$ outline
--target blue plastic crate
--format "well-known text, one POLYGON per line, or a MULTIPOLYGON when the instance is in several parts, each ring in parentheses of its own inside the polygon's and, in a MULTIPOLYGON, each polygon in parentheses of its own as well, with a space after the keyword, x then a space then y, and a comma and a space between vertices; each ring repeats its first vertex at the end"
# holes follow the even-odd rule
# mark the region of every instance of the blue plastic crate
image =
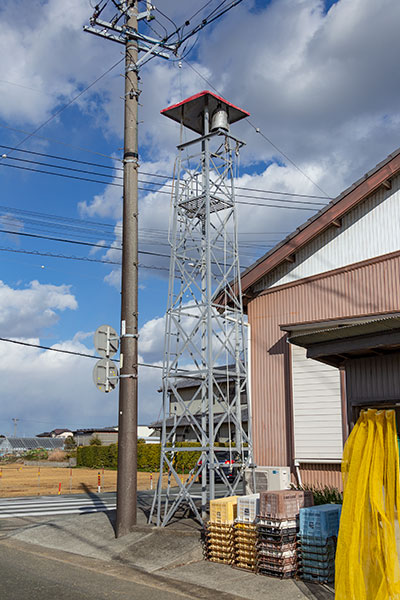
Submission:
POLYGON ((331 583, 331 585, 334 581, 334 576, 333 574, 325 575, 308 573, 304 573, 300 572, 300 578, 305 581, 323 583, 331 583))
POLYGON ((336 536, 328 537, 319 537, 303 535, 298 535, 298 541, 301 546, 305 547, 311 551, 318 551, 330 548, 336 548, 337 539, 336 536))
POLYGON ((316 538, 327 538, 338 535, 340 518, 342 505, 334 504, 326 504, 324 505, 309 507, 300 509, 300 523, 299 530, 300 536, 308 536, 316 538))
POLYGON ((301 563, 301 566, 304 571, 313 570, 329 570, 334 571, 335 565, 335 557, 330 557, 325 560, 315 560, 306 558, 302 555, 300 559, 301 563))
POLYGON ((304 574, 307 575, 316 575, 322 577, 333 577, 335 572, 334 565, 332 565, 328 567, 313 567, 301 565, 299 570, 304 574))

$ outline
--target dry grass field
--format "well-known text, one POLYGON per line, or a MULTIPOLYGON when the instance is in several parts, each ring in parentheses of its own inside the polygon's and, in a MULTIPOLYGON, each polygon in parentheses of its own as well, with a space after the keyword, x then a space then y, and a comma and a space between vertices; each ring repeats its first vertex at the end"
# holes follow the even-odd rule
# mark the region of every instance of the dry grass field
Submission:
MULTIPOLYGON (((100 473, 101 492, 110 492, 116 490, 117 472, 110 470, 99 470, 83 468, 67 468, 42 466, 40 467, 26 466, 14 463, 14 464, 0 466, 0 497, 47 495, 58 495, 61 483, 61 494, 92 492, 97 492, 98 480, 98 474, 100 473)), ((138 472, 138 490, 149 490, 151 486, 150 473, 138 472)), ((158 480, 158 474, 153 473, 153 490, 158 480)), ((168 476, 164 475, 165 481, 168 476)))

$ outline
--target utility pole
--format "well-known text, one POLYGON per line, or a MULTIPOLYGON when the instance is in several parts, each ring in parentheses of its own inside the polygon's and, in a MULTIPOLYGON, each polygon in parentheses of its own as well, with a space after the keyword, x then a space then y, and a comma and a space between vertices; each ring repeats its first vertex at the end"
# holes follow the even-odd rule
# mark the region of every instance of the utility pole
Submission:
POLYGON ((117 516, 116 523, 116 538, 128 534, 136 523, 137 514, 137 404, 138 378, 137 355, 138 329, 138 102, 139 95, 138 84, 138 68, 141 63, 153 55, 168 59, 170 54, 175 48, 166 44, 161 40, 152 38, 138 32, 138 20, 151 18, 152 3, 147 2, 145 11, 138 14, 137 0, 128 0, 118 4, 119 13, 110 23, 99 18, 106 4, 102 8, 96 7, 89 26, 85 26, 84 30, 99 36, 125 45, 124 144, 123 216, 122 227, 122 255, 120 357, 118 432, 117 516), (142 58, 138 59, 138 51, 144 52, 142 58), (121 18, 125 21, 122 25, 117 24, 121 18))
POLYGON ((19 420, 18 418, 12 418, 12 419, 14 426, 14 437, 13 435, 14 439, 16 437, 17 425, 17 424, 19 420))
MULTIPOLYGON (((122 249, 121 312, 121 335, 119 405, 117 502, 116 537, 126 535, 136 523, 137 507, 137 389, 138 383, 137 352, 138 330, 138 130, 138 100, 139 96, 137 67, 138 51, 137 40, 129 38, 126 42, 125 69, 124 149, 123 214, 122 249)), ((126 25, 137 31, 137 8, 135 0, 130 0, 126 25)))

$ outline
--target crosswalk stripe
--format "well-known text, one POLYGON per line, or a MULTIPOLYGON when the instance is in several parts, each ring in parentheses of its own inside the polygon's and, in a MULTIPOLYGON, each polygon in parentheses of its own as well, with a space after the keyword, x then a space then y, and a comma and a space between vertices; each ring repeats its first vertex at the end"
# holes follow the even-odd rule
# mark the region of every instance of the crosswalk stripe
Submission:
POLYGON ((109 503, 115 503, 115 500, 101 501, 103 500, 86 500, 88 501, 82 500, 81 502, 77 501, 69 502, 71 501, 50 502, 46 502, 18 503, 5 505, 3 506, 0 502, 0 511, 4 509, 9 510, 10 508, 15 509, 20 507, 24 507, 28 506, 32 507, 39 506, 45 506, 49 507, 66 505, 64 506, 85 505, 105 505, 109 503))
POLYGON ((39 499, 30 497, 25 499, 17 498, 9 498, 0 500, 0 518, 6 518, 32 516, 46 516, 60 514, 80 514, 92 512, 105 512, 113 510, 117 507, 115 497, 104 498, 77 498, 65 497, 52 498, 48 497, 39 499))
POLYGON ((66 514, 83 514, 97 512, 107 512, 116 508, 116 504, 115 506, 104 507, 98 508, 82 508, 80 511, 79 508, 74 508, 63 510, 41 511, 29 511, 29 510, 16 513, 0 513, 0 518, 11 518, 33 516, 46 516, 66 514))

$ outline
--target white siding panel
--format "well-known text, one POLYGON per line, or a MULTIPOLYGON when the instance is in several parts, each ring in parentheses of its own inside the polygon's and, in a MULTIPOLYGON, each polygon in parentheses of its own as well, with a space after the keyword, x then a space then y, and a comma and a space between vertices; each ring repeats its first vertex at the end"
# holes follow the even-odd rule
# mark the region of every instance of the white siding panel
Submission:
POLYGON ((338 369, 307 358, 305 349, 292 345, 292 368, 295 456, 296 460, 341 459, 343 446, 342 437, 340 374, 338 369))
POLYGON ((399 250, 400 244, 399 224, 400 220, 400 175, 391 180, 392 186, 391 191, 381 188, 344 216, 340 229, 332 226, 296 252, 295 263, 282 263, 262 279, 255 287, 257 291, 291 282, 358 262, 399 250))

